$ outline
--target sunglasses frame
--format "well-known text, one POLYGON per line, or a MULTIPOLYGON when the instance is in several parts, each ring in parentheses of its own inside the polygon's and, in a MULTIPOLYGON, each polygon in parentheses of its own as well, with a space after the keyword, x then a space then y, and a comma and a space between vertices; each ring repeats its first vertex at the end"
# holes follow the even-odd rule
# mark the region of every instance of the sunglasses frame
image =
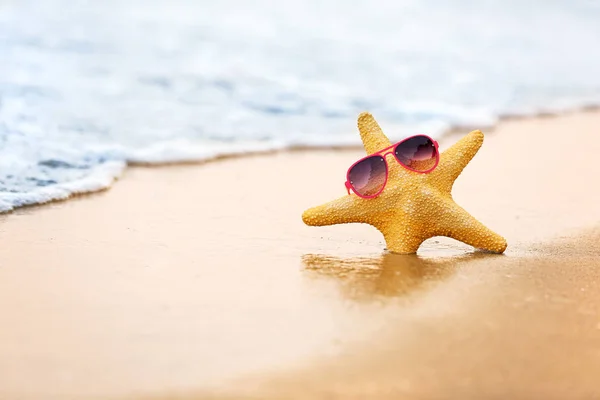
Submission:
POLYGON ((357 161, 350 166, 347 172, 345 186, 349 195, 353 192, 358 196, 364 199, 371 199, 380 195, 387 184, 389 173, 389 166, 387 160, 387 155, 392 154, 394 159, 404 168, 410 171, 422 174, 429 173, 435 169, 439 163, 440 158, 439 151, 439 143, 427 135, 421 134, 417 134, 406 138, 390 146, 362 158, 357 161), (358 193, 352 186, 350 182, 350 171, 359 163, 373 156, 380 156, 384 161, 386 165, 386 172, 385 180, 380 190, 376 194, 369 196, 365 196, 358 193), (402 163, 397 157, 394 150, 399 145, 408 140, 415 138, 416 137, 424 137, 430 140, 434 144, 436 151, 436 160, 433 167, 425 171, 419 171, 411 168, 402 163))

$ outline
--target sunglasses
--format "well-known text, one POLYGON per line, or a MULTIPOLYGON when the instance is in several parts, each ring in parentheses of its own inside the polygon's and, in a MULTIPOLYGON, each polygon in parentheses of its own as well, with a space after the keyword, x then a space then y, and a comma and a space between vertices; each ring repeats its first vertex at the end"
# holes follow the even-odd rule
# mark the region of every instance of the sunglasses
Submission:
POLYGON ((438 142, 425 135, 415 135, 379 151, 359 160, 348 169, 345 185, 349 195, 351 190, 355 192, 359 197, 367 199, 376 197, 381 194, 387 182, 388 176, 388 167, 386 156, 392 153, 400 165, 411 171, 419 173, 428 173, 434 170, 439 162, 438 142))

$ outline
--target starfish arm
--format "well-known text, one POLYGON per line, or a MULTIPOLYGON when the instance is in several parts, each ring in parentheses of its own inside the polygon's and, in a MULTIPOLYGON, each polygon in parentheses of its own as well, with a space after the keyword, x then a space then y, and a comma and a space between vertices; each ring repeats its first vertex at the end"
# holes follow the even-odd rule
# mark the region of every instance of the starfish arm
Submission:
POLYGON ((311 226, 322 226, 347 223, 364 222, 365 216, 365 212, 364 207, 358 206, 357 203, 362 200, 358 196, 348 195, 319 206, 308 209, 303 213, 302 218, 305 224, 311 226))
POLYGON ((507 246, 505 238, 495 233, 485 226, 452 200, 448 198, 444 205, 438 211, 437 215, 435 232, 436 236, 447 236, 465 243, 478 249, 500 254, 504 252, 507 246))
MULTIPOLYGON (((373 225, 384 235, 388 251, 395 253, 406 254, 412 254, 416 253, 422 242, 431 237, 435 236, 435 226, 430 222, 435 220, 436 215, 435 210, 430 208, 425 198, 414 198, 411 200, 403 201, 401 205, 397 205, 394 210, 386 215, 381 216, 379 223, 373 225)), ((437 193, 432 195, 437 197, 437 193)))
POLYGON ((484 136, 481 131, 476 130, 469 133, 440 155, 440 160, 439 164, 429 177, 429 181, 436 187, 443 192, 450 193, 454 182, 466 166, 473 158, 483 144, 484 136))
POLYGON ((358 127, 363 144, 367 154, 371 154, 388 147, 392 144, 384 133, 379 125, 371 114, 367 112, 362 112, 358 118, 358 127))
POLYGON ((415 254, 423 241, 427 239, 426 234, 424 237, 423 232, 413 229, 410 224, 400 225, 386 227, 380 230, 384 236, 386 243, 387 250, 393 253, 402 254, 415 254))

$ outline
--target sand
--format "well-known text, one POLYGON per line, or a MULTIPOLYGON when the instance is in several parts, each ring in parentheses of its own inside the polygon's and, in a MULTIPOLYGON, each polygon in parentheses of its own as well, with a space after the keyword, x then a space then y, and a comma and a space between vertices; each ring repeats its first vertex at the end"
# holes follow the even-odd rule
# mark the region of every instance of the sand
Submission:
MULTIPOLYGON (((345 194, 343 182, 347 167, 364 154, 358 150, 301 151, 226 160, 204 164, 155 168, 133 167, 110 191, 43 206, 27 208, 0 217, 0 399, 163 399, 176 398, 355 399, 600 398, 600 213, 598 112, 580 112, 558 116, 504 121, 487 134, 484 146, 454 185, 455 201, 509 241, 505 256, 479 253, 451 239, 430 239, 415 257, 384 253, 384 240, 374 228, 362 224, 317 228, 302 225, 302 210, 345 194)), ((450 135, 440 141, 442 151, 458 137, 450 135)))

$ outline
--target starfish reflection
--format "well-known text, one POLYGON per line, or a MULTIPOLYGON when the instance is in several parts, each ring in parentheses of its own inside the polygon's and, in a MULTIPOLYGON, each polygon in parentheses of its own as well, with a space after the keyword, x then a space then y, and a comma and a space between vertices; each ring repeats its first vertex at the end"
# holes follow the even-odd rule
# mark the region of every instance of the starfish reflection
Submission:
POLYGON ((401 297, 422 291, 426 291, 448 279, 469 261, 496 256, 482 252, 473 252, 450 257, 426 257, 415 255, 408 255, 389 253, 385 253, 378 257, 365 257, 343 258, 317 254, 305 254, 302 259, 303 265, 308 274, 313 277, 334 279, 339 282, 345 295, 356 300, 374 299, 385 297, 401 297))

